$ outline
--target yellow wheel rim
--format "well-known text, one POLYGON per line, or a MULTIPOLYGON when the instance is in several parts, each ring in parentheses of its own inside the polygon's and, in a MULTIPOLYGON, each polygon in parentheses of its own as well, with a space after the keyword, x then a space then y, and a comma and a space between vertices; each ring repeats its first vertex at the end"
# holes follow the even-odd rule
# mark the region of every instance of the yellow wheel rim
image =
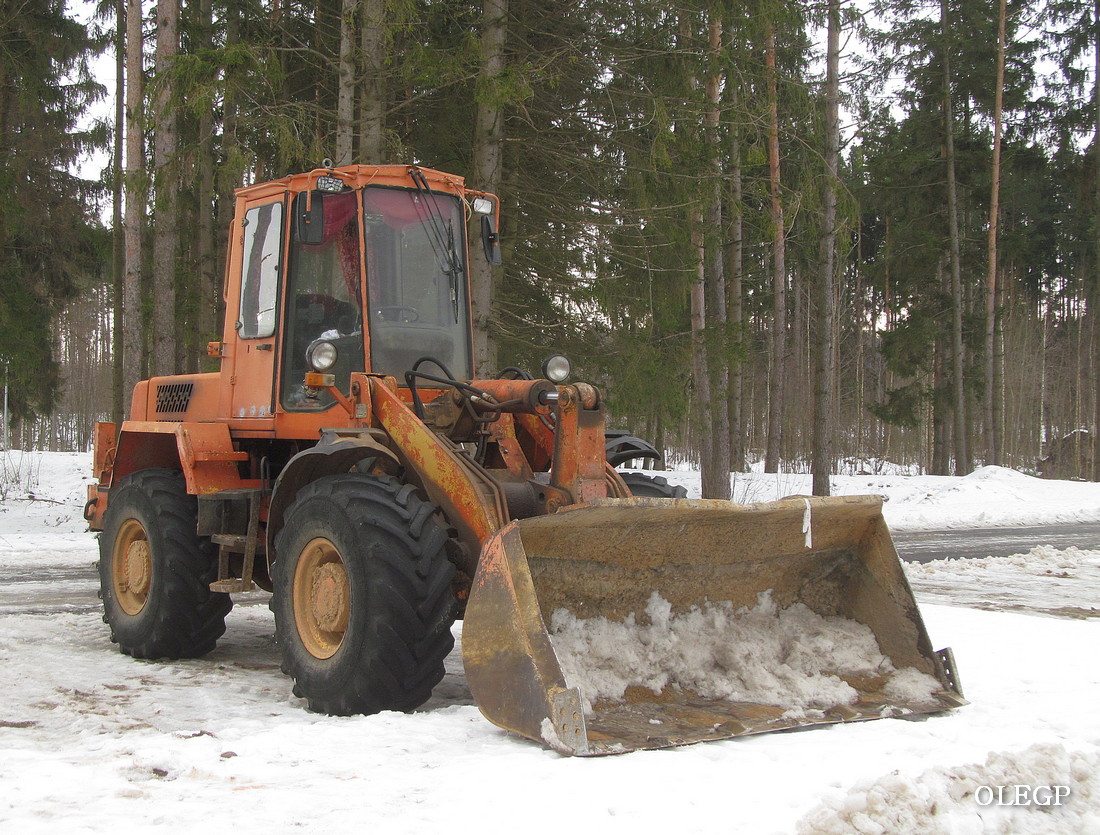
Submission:
POLYGON ((112 582, 116 600, 125 613, 132 616, 140 613, 147 603, 152 582, 152 563, 151 552, 146 531, 140 522, 134 519, 128 519, 121 527, 115 541, 112 562, 112 582))
POLYGON ((342 644, 347 627, 350 608, 350 590, 343 560, 334 544, 325 538, 315 538, 306 545, 298 559, 293 582, 293 612, 298 633, 306 649, 317 659, 331 658, 342 644))

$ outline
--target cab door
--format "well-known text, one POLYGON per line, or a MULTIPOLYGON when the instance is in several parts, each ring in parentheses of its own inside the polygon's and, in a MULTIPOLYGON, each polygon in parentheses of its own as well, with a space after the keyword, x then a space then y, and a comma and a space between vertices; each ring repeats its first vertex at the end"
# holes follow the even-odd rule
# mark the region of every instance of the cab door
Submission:
POLYGON ((240 428, 270 429, 274 409, 275 345, 284 251, 285 208, 282 195, 245 202, 237 233, 241 242, 229 266, 231 280, 226 312, 227 324, 235 330, 237 337, 229 359, 231 364, 230 421, 240 428))

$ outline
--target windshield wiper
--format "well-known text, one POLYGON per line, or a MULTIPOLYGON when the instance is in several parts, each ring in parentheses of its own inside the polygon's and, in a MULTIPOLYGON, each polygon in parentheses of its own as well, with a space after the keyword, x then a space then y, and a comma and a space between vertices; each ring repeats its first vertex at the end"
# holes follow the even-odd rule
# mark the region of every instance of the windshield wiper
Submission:
POLYGON ((459 277, 463 270, 456 243, 453 220, 445 216, 439 205, 436 195, 430 188, 422 172, 416 168, 410 168, 409 173, 428 215, 428 221, 426 225, 429 241, 439 260, 443 271, 449 279, 454 321, 459 323, 459 277))

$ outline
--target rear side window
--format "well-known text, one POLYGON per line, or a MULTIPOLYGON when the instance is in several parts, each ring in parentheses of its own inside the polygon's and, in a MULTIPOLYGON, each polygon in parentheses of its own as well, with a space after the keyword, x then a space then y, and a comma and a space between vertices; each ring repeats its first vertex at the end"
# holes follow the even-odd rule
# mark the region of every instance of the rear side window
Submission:
POLYGON ((273 336, 275 328, 275 315, 278 293, 278 281, 282 248, 283 208, 282 203, 271 203, 248 210, 245 219, 241 294, 238 327, 239 336, 243 338, 261 338, 273 336))

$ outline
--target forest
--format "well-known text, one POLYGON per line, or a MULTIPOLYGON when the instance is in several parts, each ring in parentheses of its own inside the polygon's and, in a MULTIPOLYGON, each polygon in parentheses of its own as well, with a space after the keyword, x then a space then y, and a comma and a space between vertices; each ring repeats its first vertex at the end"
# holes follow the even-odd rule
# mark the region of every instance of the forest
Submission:
POLYGON ((4 371, 5 447, 86 450, 95 421, 121 418, 134 382, 147 376, 217 369, 205 345, 221 337, 224 257, 235 188, 322 165, 414 163, 464 176, 470 186, 501 195, 503 265, 472 264, 477 371, 490 376, 509 365, 536 370, 547 353, 560 352, 605 393, 610 427, 630 428, 659 447, 670 462, 698 465, 707 496, 728 497, 730 471, 813 471, 815 493, 828 494, 831 472, 876 472, 888 462, 928 474, 965 474, 986 464, 1063 478, 1100 479, 1096 440, 1100 406, 1100 0, 783 0, 194 0, 0 1, 0 183, 11 198, 0 203, 0 359, 4 371))

